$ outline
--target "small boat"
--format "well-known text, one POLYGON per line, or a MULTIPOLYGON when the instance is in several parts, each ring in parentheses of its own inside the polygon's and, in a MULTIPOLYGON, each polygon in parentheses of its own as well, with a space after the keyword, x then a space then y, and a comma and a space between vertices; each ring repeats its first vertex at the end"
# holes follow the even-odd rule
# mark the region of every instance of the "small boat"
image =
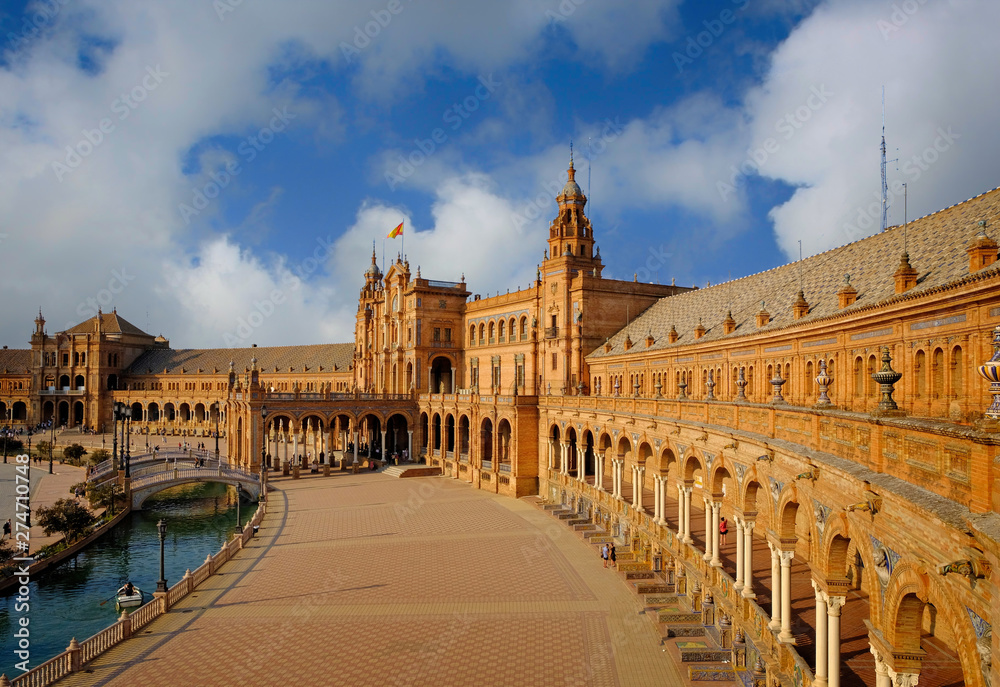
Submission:
POLYGON ((116 610, 120 611, 121 609, 137 607, 142 605, 144 598, 144 593, 138 587, 132 586, 131 593, 127 593, 127 585, 120 587, 116 594, 116 610))

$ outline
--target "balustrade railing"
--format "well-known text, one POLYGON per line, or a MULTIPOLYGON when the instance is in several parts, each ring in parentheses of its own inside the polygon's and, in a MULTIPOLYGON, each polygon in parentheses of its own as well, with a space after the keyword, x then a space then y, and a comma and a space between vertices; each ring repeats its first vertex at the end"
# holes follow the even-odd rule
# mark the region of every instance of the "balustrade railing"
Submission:
POLYGON ((164 607, 171 607, 193 591, 248 541, 253 535, 253 527, 260 524, 266 512, 266 504, 262 503, 241 534, 223 545, 219 553, 214 556, 209 556, 204 564, 184 578, 167 591, 166 603, 159 598, 155 598, 125 617, 78 644, 73 639, 69 648, 58 655, 10 681, 11 687, 46 687, 75 672, 83 669, 84 665, 136 633, 164 613, 164 607), (127 623, 129 632, 124 631, 127 623))

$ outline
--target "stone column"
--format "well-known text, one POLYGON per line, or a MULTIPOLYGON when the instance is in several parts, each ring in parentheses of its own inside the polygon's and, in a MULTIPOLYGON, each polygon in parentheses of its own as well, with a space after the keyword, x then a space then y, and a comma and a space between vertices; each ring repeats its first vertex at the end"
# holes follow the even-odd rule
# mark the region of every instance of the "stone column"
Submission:
POLYGON ((711 565, 715 567, 722 567, 720 555, 720 542, 721 536, 720 529, 721 501, 712 502, 712 516, 713 528, 711 533, 712 547, 712 554, 711 565))
POLYGON ((743 549, 744 560, 743 569, 743 588, 741 594, 743 598, 752 599, 756 598, 752 585, 753 573, 753 568, 752 557, 753 547, 752 532, 756 521, 750 521, 744 520, 743 529, 744 542, 743 549))
POLYGON ((604 457, 597 452, 595 452, 595 488, 599 490, 603 490, 603 471, 604 467, 603 463, 604 457))
POLYGON ((451 388, 450 393, 453 394, 455 393, 456 385, 456 368, 452 366, 451 371, 451 388))
POLYGON ((560 473, 568 477, 569 473, 569 443, 565 440, 561 442, 561 466, 560 473))
POLYGON ((359 433, 355 430, 353 434, 353 464, 356 465, 358 464, 358 453, 359 433))
POLYGON ((386 458, 386 434, 387 432, 383 429, 381 433, 380 457, 384 462, 386 458))
POLYGON ((693 489, 692 487, 684 487, 684 522, 685 532, 683 541, 688 544, 692 544, 693 540, 691 536, 691 500, 693 489))
POLYGON ((780 551, 781 585, 781 627, 777 641, 794 644, 794 638, 791 632, 791 592, 790 588, 791 582, 791 563, 794 556, 794 551, 780 551))
POLYGON ((892 687, 916 687, 918 684, 919 674, 906 673, 898 673, 889 667, 888 672, 890 681, 888 684, 892 685, 892 687))
POLYGON ((685 538, 684 500, 684 488, 682 484, 678 482, 676 486, 677 491, 678 509, 678 540, 683 542, 685 538))
POLYGON ((407 453, 407 459, 413 461, 412 441, 413 433, 412 429, 407 431, 408 436, 407 453))
POLYGON ((553 467, 554 451, 553 440, 550 436, 547 443, 548 448, 547 455, 548 462, 547 467, 550 471, 553 467))
POLYGON ((712 523, 712 519, 713 507, 712 502, 708 497, 703 497, 703 502, 705 510, 705 551, 702 557, 704 561, 709 561, 713 558, 712 547, 713 542, 712 523))
POLYGON ((768 541, 768 545, 771 555, 771 619, 768 628, 773 631, 778 631, 781 627, 781 594, 780 551, 777 546, 768 541))
MULTIPOLYGON (((846 602, 846 596, 827 596, 826 601, 828 628, 828 687, 839 687, 840 683, 841 649, 840 626, 841 609, 846 602)), ((817 619, 819 609, 817 604, 817 619)))
POLYGON ((619 458, 618 465, 619 474, 619 478, 618 499, 624 501, 623 489, 624 473, 624 468, 625 462, 624 458, 619 458))
POLYGON ((660 506, 659 502, 660 488, 660 479, 659 475, 654 475, 654 505, 653 518, 654 522, 659 523, 660 521, 660 506))
POLYGON ((325 464, 327 460, 328 456, 327 445, 327 433, 322 431, 320 433, 320 451, 323 455, 323 463, 325 464))
POLYGON ((815 678, 812 684, 816 687, 828 687, 827 675, 828 660, 828 633, 826 596, 821 587, 814 578, 812 584, 815 594, 815 610, 816 626, 815 630, 816 646, 815 669, 814 673, 815 678))
POLYGON ((889 668, 883 657, 881 652, 873 646, 870 646, 870 650, 874 657, 875 663, 875 668, 876 680, 875 687, 892 687, 892 682, 889 673, 889 668))
POLYGON ((284 423, 283 419, 279 421, 281 426, 280 430, 282 435, 283 442, 283 467, 288 467, 289 460, 288 453, 288 438, 285 432, 284 423))
POLYGON ((734 585, 734 590, 738 593, 742 591, 743 586, 744 566, 744 555, 743 520, 738 516, 734 515, 734 520, 736 527, 736 543, 737 547, 736 556, 736 575, 734 585))
POLYGON ((297 429, 292 434, 293 444, 292 453, 293 455, 292 459, 294 464, 298 464, 298 452, 297 454, 298 446, 298 431, 297 429))

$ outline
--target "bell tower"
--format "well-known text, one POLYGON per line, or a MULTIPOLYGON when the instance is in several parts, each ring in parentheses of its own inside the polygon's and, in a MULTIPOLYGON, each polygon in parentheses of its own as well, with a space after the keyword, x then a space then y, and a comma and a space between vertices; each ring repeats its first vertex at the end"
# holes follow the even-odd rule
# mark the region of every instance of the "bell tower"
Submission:
POLYGON ((575 170, 571 145, 567 182, 556 199, 558 203, 558 216, 550 223, 550 235, 548 239, 549 261, 564 258, 569 263, 568 267, 578 269, 599 277, 603 267, 601 263, 599 252, 595 253, 593 230, 590 221, 584 213, 587 198, 575 180, 575 170))

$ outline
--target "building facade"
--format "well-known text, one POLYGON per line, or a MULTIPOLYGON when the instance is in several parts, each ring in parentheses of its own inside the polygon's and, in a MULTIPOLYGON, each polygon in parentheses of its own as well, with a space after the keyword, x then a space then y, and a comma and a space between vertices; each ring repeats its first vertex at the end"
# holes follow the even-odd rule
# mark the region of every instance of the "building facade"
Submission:
POLYGON ((986 364, 1000 348, 1000 265, 991 227, 1000 219, 999 189, 909 223, 789 265, 703 289, 604 279, 599 247, 571 164, 533 284, 485 299, 459 281, 424 280, 401 255, 383 272, 372 255, 359 296, 353 344, 245 349, 175 350, 111 313, 49 337, 39 315, 29 351, 0 351, 0 411, 16 425, 55 417, 60 423, 108 427, 112 402, 129 402, 141 432, 206 436, 217 426, 228 435, 230 460, 251 469, 295 463, 297 455, 328 461, 332 452, 362 446, 388 453, 405 451, 471 486, 516 498, 533 495, 572 510, 617 537, 635 571, 658 570, 738 655, 746 682, 769 685, 1000 685, 992 629, 1000 607, 1000 430, 987 377, 998 372, 986 364), (720 542, 723 518, 733 541, 720 542))

